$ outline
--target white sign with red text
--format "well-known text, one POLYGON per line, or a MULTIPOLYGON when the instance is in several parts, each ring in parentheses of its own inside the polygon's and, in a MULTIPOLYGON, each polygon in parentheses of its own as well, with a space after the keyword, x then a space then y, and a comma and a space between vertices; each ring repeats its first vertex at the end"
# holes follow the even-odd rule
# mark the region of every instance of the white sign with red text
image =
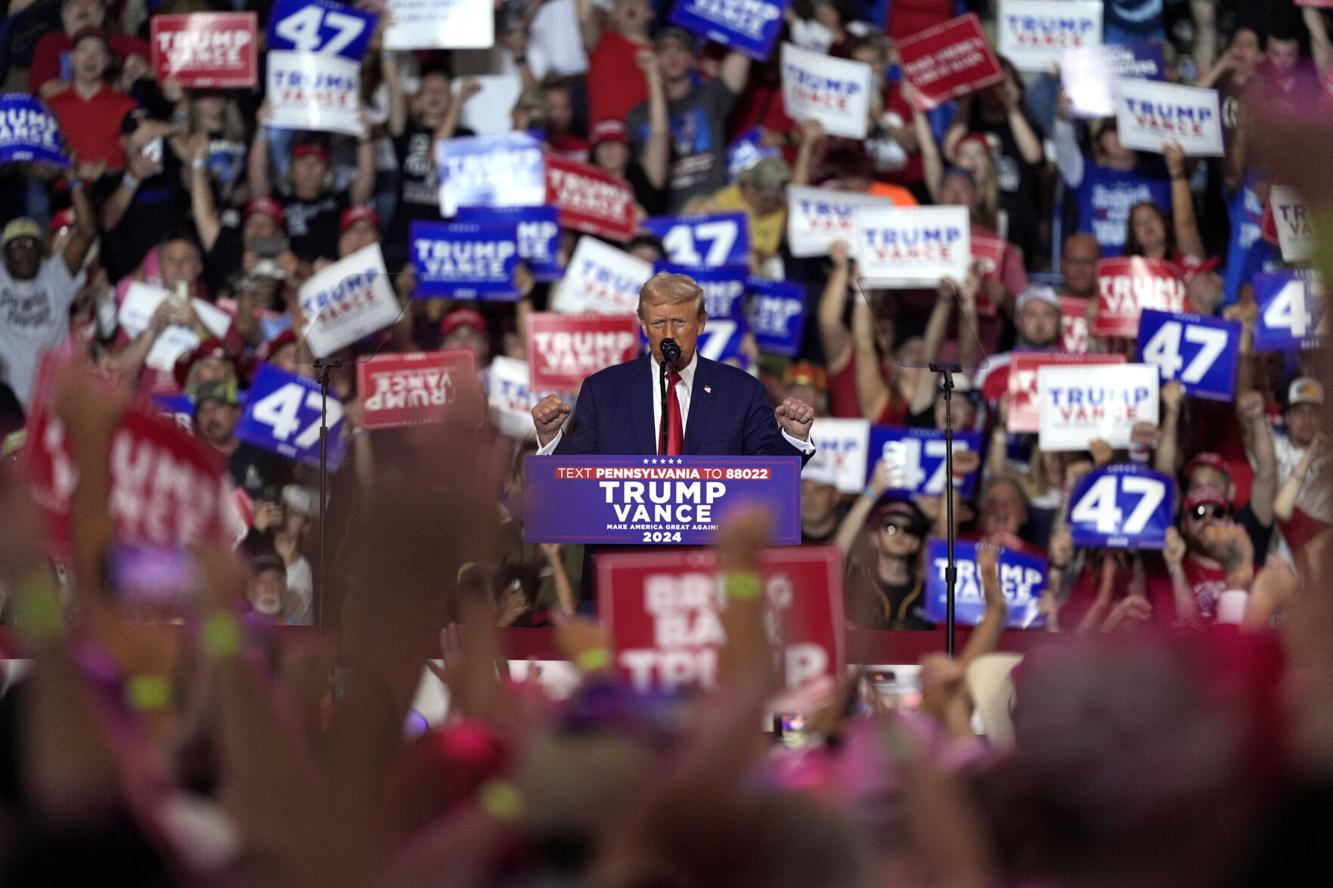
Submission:
POLYGON ((1185 312, 1186 287, 1175 264, 1162 260, 1136 256, 1104 259, 1097 263, 1098 306, 1091 331, 1094 336, 1136 339, 1138 334, 1139 316, 1143 309, 1153 309, 1175 313, 1185 312))
POLYGON ((271 110, 269 125, 275 128, 333 132, 356 136, 362 135, 364 129, 360 117, 360 63, 343 57, 325 53, 279 50, 265 53, 267 72, 267 97, 271 110))
POLYGON ((845 241, 850 247, 855 237, 854 212, 861 207, 890 208, 894 205, 890 199, 868 194, 794 185, 789 185, 787 189, 788 204, 787 241, 793 256, 799 258, 828 255, 831 246, 838 241, 845 241))
POLYGON ((363 409, 359 427, 368 430, 442 422, 445 408, 454 399, 459 385, 471 380, 475 365, 475 354, 468 348, 430 352, 401 353, 378 355, 357 364, 358 389, 363 409))
POLYGON ((1118 80, 1115 85, 1115 98, 1117 125, 1121 146, 1161 154, 1166 143, 1178 142, 1188 156, 1222 156, 1224 152, 1219 97, 1216 90, 1170 84, 1137 78, 1118 80))
POLYGON ((639 288, 653 275, 651 264, 592 237, 583 237, 578 244, 555 294, 551 309, 562 314, 633 314, 637 312, 639 288))
POLYGON ((1273 221, 1276 227, 1283 262, 1307 262, 1313 257, 1315 238, 1306 203, 1298 191, 1290 186, 1271 185, 1269 201, 1272 211, 1273 221))
POLYGON ((970 226, 967 209, 960 206, 930 206, 926 207, 896 207, 884 209, 858 209, 855 213, 856 232, 853 248, 862 284, 875 287, 935 287, 944 277, 963 282, 971 265, 970 226))
POLYGON ((391 50, 453 48, 476 49, 488 49, 494 45, 494 7, 490 0, 387 0, 388 20, 383 39, 385 48, 391 50))
POLYGON ((841 493, 859 493, 865 488, 870 428, 869 420, 821 417, 815 420, 811 428, 810 439, 817 451, 802 472, 803 480, 813 480, 834 485, 841 493))
POLYGON ((1037 372, 1040 425, 1038 446, 1043 451, 1084 451, 1094 439, 1106 441, 1112 448, 1123 449, 1129 446, 1133 426, 1140 421, 1157 425, 1159 405, 1159 371, 1156 366, 1145 364, 1123 364, 1099 367, 1077 366, 1043 366, 1037 372))
POLYGON ((586 377, 605 368, 631 360, 639 353, 639 323, 634 315, 616 316, 600 315, 572 316, 555 313, 534 313, 529 316, 527 323, 527 352, 531 374, 530 383, 534 391, 574 391, 586 377))
POLYGON ((1101 45, 1102 39, 1103 5, 1101 0, 1001 0, 996 23, 999 55, 1007 58, 1022 71, 1046 72, 1061 61, 1063 50, 1101 45))
POLYGON ((1010 433, 1037 433, 1040 428, 1038 377, 1039 368, 1047 366, 1081 366, 1115 364, 1124 364, 1125 355, 1097 354, 1068 354, 1056 352, 1013 352, 1010 364, 1008 393, 1007 428, 1010 433))
POLYGON ((784 43, 781 48, 781 72, 784 104, 787 114, 796 121, 818 120, 829 135, 858 139, 865 139, 868 129, 868 108, 873 72, 868 64, 837 58, 803 49, 790 43, 784 43))
POLYGON ((299 301, 306 320, 304 337, 315 357, 322 358, 394 323, 402 313, 388 277, 379 243, 373 243, 317 273, 300 288, 299 301))

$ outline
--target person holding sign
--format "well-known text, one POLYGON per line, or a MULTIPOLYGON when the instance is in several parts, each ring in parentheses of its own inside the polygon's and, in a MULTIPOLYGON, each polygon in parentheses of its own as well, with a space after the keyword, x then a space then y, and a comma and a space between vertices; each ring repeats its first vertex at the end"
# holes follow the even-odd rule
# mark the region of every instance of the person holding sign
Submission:
POLYGON ((585 379, 575 406, 569 435, 564 428, 572 410, 557 395, 548 395, 531 409, 541 454, 672 455, 685 454, 801 456, 806 461, 815 450, 809 439, 814 409, 795 398, 788 398, 773 411, 763 385, 742 370, 700 356, 695 347, 707 321, 702 288, 687 275, 660 273, 650 278, 640 290, 638 316, 651 353, 601 371, 585 379), (669 386, 665 417, 659 391, 661 369, 665 361, 669 386))

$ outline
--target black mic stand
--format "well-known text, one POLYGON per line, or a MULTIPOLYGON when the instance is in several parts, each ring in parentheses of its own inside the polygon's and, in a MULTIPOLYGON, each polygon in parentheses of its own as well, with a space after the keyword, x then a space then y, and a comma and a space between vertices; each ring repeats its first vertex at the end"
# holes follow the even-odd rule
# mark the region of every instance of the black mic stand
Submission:
POLYGON ((945 490, 946 538, 947 557, 945 574, 946 586, 946 652, 951 659, 955 654, 955 613, 956 591, 955 531, 953 472, 953 433, 951 397, 955 385, 951 374, 961 372, 961 365, 953 363, 941 363, 931 362, 929 366, 930 371, 941 375, 940 384, 946 408, 945 441, 946 472, 948 479, 945 490))
POLYGON ((665 339, 659 347, 662 359, 660 363, 659 384, 661 411, 661 420, 659 424, 659 455, 665 455, 668 447, 669 419, 669 389, 667 380, 668 368, 674 369, 674 365, 679 356, 679 348, 672 339, 665 339))
POLYGON ((329 374, 331 369, 342 365, 342 360, 316 358, 313 363, 320 387, 321 397, 319 476, 319 548, 316 592, 314 596, 315 624, 319 633, 324 631, 324 616, 323 599, 326 591, 327 489, 328 474, 327 447, 328 430, 327 423, 327 398, 329 386, 329 374))

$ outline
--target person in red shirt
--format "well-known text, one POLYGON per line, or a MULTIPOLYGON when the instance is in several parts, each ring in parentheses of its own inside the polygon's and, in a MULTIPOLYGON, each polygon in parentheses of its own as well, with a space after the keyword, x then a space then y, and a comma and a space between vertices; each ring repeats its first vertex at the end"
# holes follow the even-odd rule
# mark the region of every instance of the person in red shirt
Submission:
POLYGON ((616 0, 610 15, 605 15, 594 7, 592 0, 578 0, 579 19, 585 47, 589 55, 587 82, 588 120, 624 119, 631 109, 648 101, 648 87, 644 73, 636 61, 639 51, 654 48, 648 32, 655 16, 649 0, 616 0))
POLYGON ((111 60, 106 34, 98 28, 86 28, 74 35, 71 44, 71 61, 74 79, 71 88, 52 97, 46 103, 59 122, 62 131, 74 155, 84 164, 105 164, 108 170, 124 170, 127 161, 121 138, 122 121, 136 106, 134 100, 107 84, 104 77, 111 60))
MULTIPOLYGON (((28 82, 28 91, 36 97, 47 99, 68 89, 72 84, 73 77, 71 59, 74 35, 87 28, 104 28, 106 11, 102 0, 64 0, 61 6, 62 29, 44 34, 35 46, 28 82)), ((107 40, 111 54, 122 63, 124 74, 122 81, 127 85, 136 79, 149 73, 150 46, 142 40, 121 33, 107 33, 107 40)))

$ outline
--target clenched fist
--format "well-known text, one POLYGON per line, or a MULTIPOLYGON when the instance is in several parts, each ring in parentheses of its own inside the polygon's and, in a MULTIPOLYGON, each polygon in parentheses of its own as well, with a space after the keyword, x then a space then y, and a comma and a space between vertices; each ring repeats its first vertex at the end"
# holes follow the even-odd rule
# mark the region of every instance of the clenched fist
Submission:
POLYGON ((778 406, 775 411, 775 416, 781 428, 794 438, 803 441, 809 441, 809 433, 815 416, 813 408, 798 398, 789 397, 778 406))
POLYGON ((539 444, 544 447, 554 439, 571 411, 570 406, 554 395, 547 395, 532 408, 531 412, 537 432, 539 444))

